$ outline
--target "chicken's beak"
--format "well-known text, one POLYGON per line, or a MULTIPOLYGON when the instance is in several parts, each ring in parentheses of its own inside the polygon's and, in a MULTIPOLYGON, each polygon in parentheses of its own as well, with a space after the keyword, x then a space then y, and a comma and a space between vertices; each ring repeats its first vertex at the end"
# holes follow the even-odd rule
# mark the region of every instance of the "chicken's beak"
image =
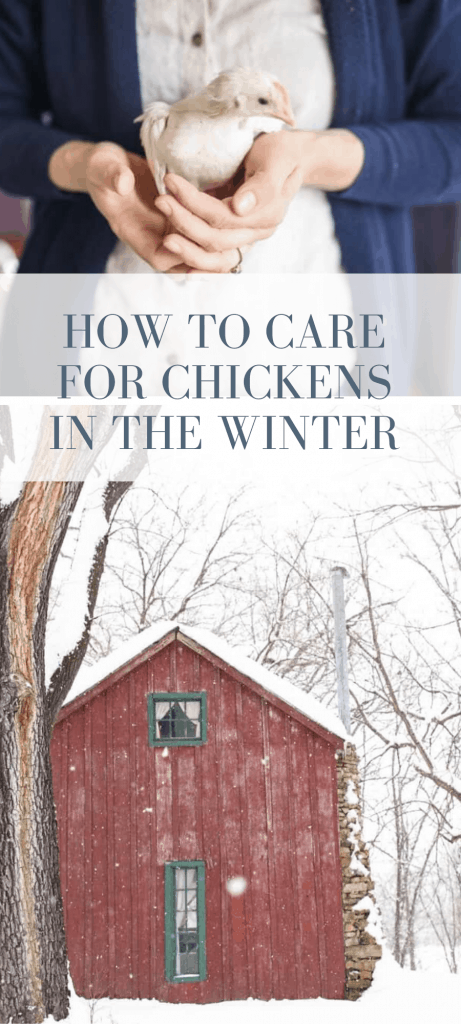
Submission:
POLYGON ((288 92, 286 88, 278 81, 274 82, 275 100, 273 105, 272 114, 294 128, 296 127, 296 123, 294 117, 288 92))

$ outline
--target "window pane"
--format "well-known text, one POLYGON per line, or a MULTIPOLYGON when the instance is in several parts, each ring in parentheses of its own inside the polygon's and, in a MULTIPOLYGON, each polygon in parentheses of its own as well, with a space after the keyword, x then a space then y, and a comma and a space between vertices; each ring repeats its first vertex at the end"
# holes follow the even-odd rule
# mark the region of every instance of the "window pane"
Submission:
POLYGON ((182 929, 179 934, 180 952, 192 952, 196 950, 198 946, 198 934, 196 929, 182 929))
POLYGON ((186 894, 184 890, 178 890, 176 893, 176 910, 185 912, 186 907, 186 894))
POLYGON ((200 716, 201 702, 197 700, 195 701, 186 701, 186 712, 189 718, 197 722, 198 722, 200 716))
POLYGON ((168 712, 170 705, 170 701, 154 701, 155 717, 155 738, 160 739, 162 735, 160 728, 160 724, 163 719, 168 712))

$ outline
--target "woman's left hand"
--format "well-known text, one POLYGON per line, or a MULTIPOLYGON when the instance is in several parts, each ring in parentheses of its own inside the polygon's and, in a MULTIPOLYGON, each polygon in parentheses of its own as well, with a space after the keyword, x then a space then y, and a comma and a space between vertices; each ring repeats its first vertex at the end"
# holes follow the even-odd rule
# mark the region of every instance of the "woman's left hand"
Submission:
POLYGON ((331 190, 345 189, 355 180, 363 164, 364 152, 362 142, 348 130, 330 130, 323 132, 286 131, 259 136, 245 159, 245 182, 232 197, 223 200, 199 191, 179 175, 168 174, 164 180, 170 194, 156 198, 155 205, 169 220, 174 232, 168 232, 163 240, 165 248, 183 260, 183 267, 176 266, 172 272, 187 268, 192 272, 228 273, 240 262, 239 249, 243 254, 258 240, 269 237, 283 219, 290 201, 303 184, 331 190))

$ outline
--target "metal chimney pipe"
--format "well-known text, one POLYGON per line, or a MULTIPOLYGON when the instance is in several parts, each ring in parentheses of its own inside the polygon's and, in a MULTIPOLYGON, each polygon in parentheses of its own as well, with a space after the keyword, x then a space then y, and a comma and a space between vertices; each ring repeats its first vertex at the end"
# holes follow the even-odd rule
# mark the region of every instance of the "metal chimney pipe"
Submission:
POLYGON ((349 735, 351 730, 349 698, 347 646, 344 589, 344 577, 348 577, 347 569, 336 565, 332 570, 332 583, 334 618, 335 644, 335 653, 337 684, 338 704, 339 715, 349 735))

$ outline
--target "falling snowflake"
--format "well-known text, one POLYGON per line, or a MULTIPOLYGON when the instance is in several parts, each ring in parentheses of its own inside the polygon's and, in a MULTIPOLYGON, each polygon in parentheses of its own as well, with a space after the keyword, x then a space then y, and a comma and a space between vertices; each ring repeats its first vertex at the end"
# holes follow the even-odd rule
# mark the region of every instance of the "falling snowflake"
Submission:
POLYGON ((237 876, 227 880, 226 885, 227 890, 231 896, 238 896, 242 895, 245 891, 247 887, 247 880, 242 876, 237 876))

